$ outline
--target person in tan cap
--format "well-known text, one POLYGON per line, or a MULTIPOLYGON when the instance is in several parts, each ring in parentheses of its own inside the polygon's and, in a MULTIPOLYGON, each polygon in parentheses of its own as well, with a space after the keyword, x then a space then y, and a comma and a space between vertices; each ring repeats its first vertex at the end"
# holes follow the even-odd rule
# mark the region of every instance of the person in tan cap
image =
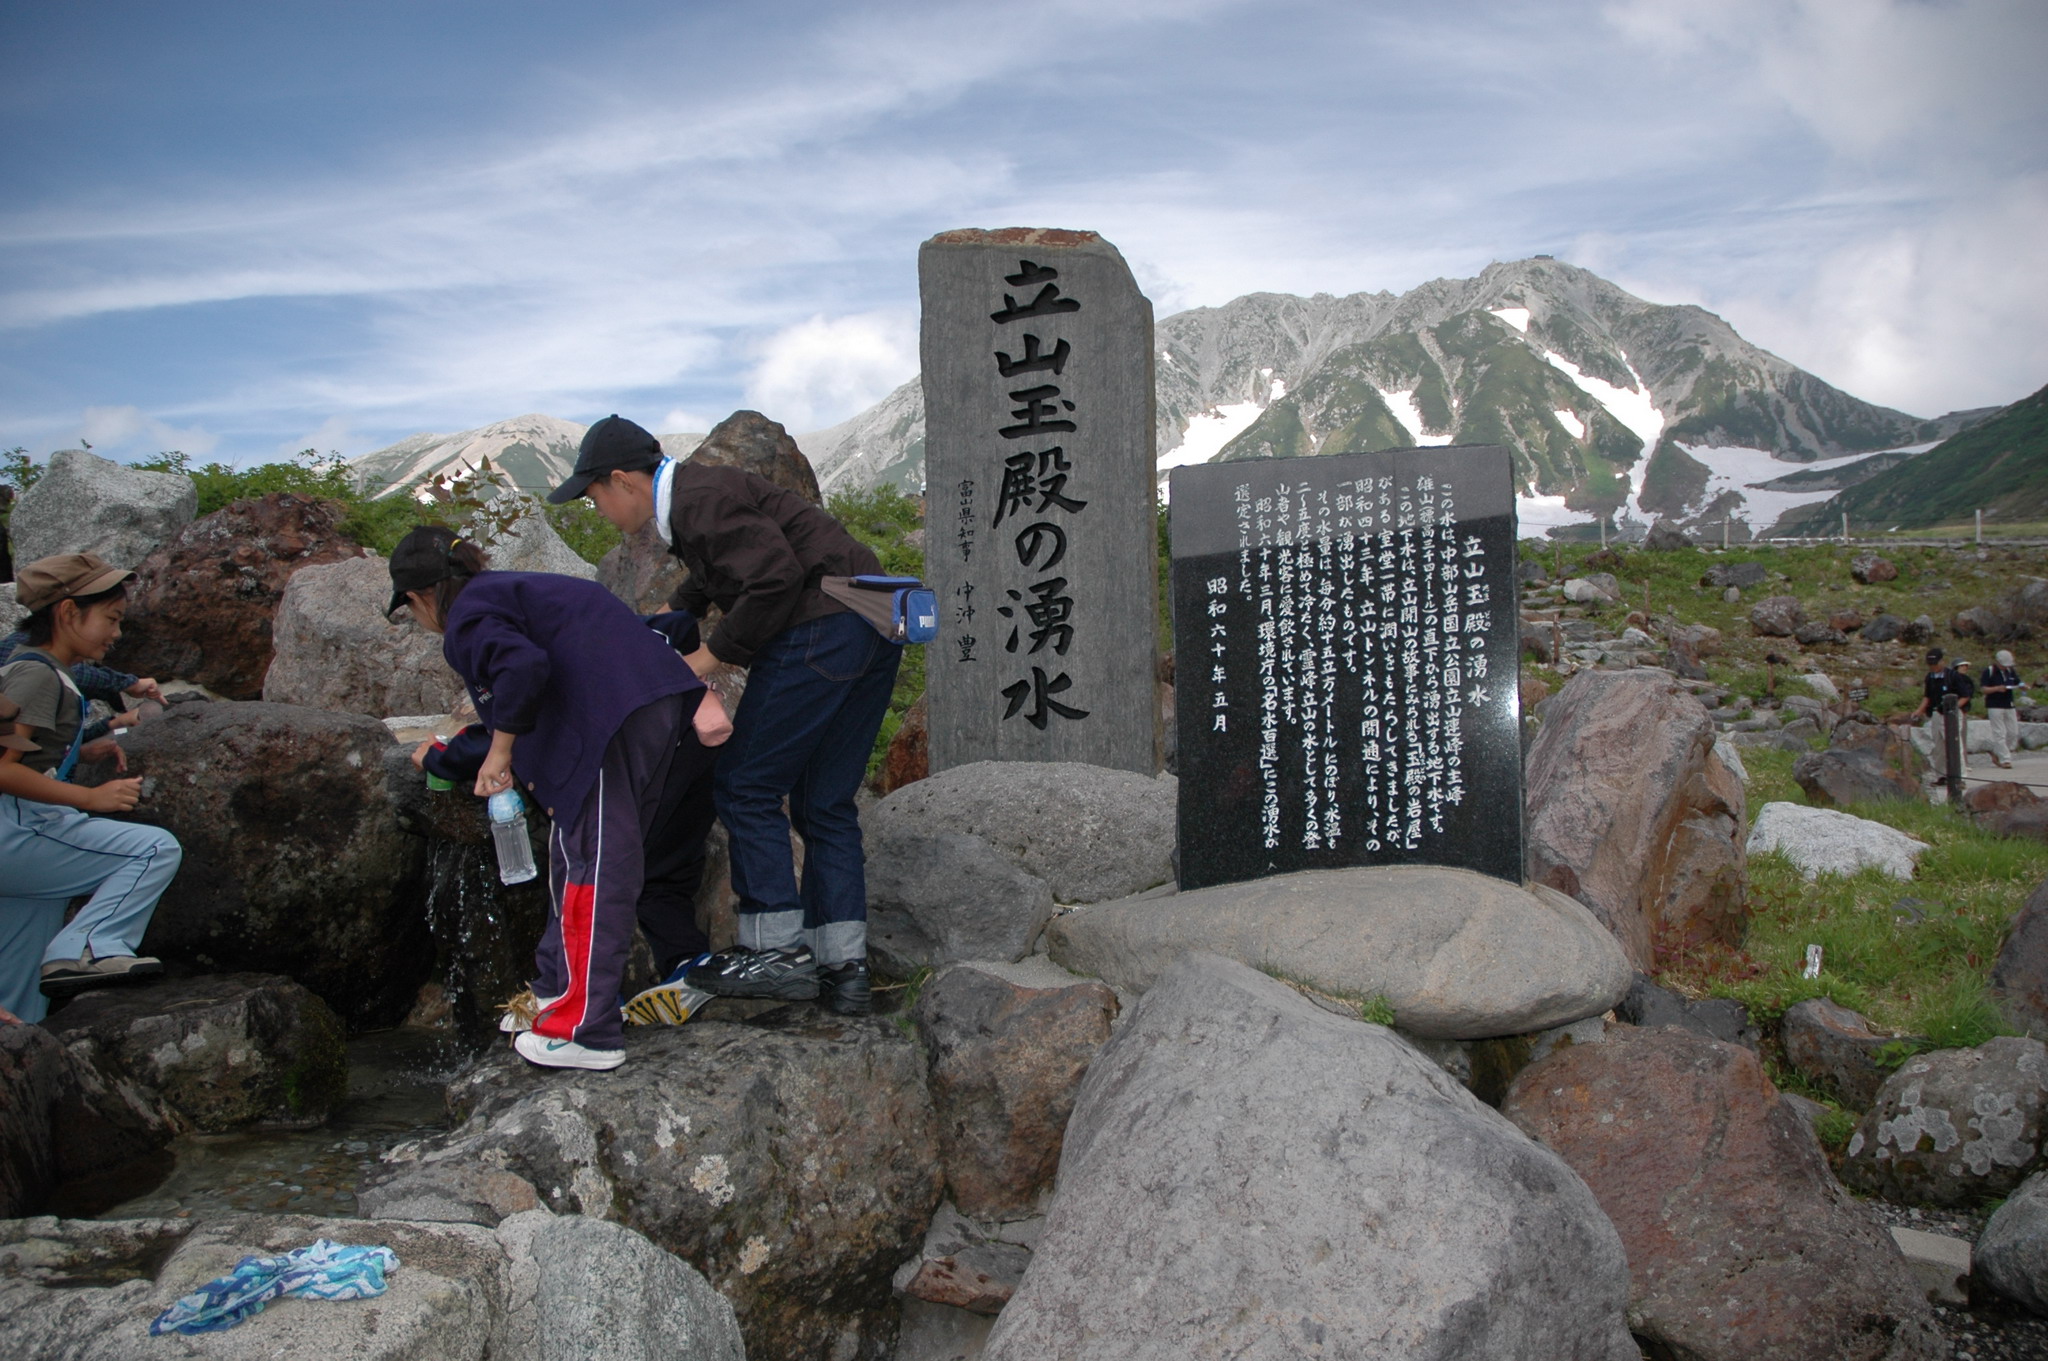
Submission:
POLYGON ((79 760, 112 757, 121 771, 127 765, 114 736, 85 743, 86 704, 69 672, 74 663, 98 660, 119 637, 129 573, 85 552, 39 559, 16 572, 17 601, 31 612, 25 628, 30 643, 0 670, 0 697, 15 708, 8 734, 20 740, 0 746, 0 862, 7 869, 0 887, 0 1007, 31 1023, 47 1014, 47 998, 160 973, 162 964, 137 952, 159 897, 175 873, 183 854, 174 836, 160 829, 94 815, 130 811, 140 799, 140 779, 121 777, 91 788, 69 782, 79 760), (92 895, 68 926, 63 919, 70 898, 92 895))

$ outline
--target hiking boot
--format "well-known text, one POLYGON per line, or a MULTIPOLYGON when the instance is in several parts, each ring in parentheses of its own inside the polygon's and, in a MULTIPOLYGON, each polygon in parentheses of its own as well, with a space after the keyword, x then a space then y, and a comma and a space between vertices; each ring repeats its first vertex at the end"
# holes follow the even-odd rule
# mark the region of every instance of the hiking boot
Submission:
POLYGON ((872 1013, 872 999, 868 961, 863 958, 833 966, 821 967, 818 974, 821 999, 828 1010, 838 1015, 853 1016, 866 1015, 872 1013))
POLYGON ((65 997, 81 991, 108 985, 138 981, 161 974, 164 968, 157 958, 127 955, 96 958, 89 953, 79 959, 48 962, 41 967, 40 989, 47 998, 65 997))
POLYGON ((689 1019, 712 995, 689 985, 685 977, 691 969, 708 963, 714 957, 702 954, 680 963, 662 982, 642 991, 623 1004, 622 1013, 625 1023, 635 1025, 663 1024, 680 1025, 689 1019))
POLYGON ((594 1070, 608 1070, 618 1068, 624 1061, 624 1050, 602 1050, 587 1047, 572 1041, 546 1039, 529 1030, 516 1035, 513 1044, 520 1056, 537 1066, 594 1070))
POLYGON ((715 996, 805 1000, 818 996, 818 967, 808 944, 784 949, 752 950, 736 946, 713 955, 684 973, 687 985, 715 996))

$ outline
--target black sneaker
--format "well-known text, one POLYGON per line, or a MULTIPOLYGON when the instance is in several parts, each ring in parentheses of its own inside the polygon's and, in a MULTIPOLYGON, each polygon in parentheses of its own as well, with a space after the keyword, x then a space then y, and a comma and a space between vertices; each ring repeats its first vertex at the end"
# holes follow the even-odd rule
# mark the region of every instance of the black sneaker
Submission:
POLYGON ((855 1016, 871 1014, 872 1000, 868 961, 864 958, 819 969, 820 997, 827 1009, 839 1015, 855 1016))
POLYGON ((684 978, 689 986, 716 996, 802 1000, 810 1000, 818 996, 819 976, 815 957, 807 944, 791 948, 775 950, 751 950, 737 946, 715 954, 702 964, 689 970, 684 978))

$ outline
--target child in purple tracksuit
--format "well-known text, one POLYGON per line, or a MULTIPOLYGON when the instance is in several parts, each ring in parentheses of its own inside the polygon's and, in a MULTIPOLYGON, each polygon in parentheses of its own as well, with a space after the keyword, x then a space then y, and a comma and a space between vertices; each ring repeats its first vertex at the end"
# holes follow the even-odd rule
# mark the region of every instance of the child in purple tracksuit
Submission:
POLYGON ((480 798, 514 787, 550 815, 551 918, 536 955, 538 1012, 531 1031, 515 1036, 515 1048, 529 1061, 546 1066, 609 1069, 624 1061, 619 990, 634 932, 644 873, 645 841, 673 761, 708 762, 731 729, 720 703, 667 643, 605 589, 584 579, 550 574, 489 572, 480 550, 442 527, 422 527, 405 536, 390 560, 394 591, 387 614, 406 604, 420 624, 444 635, 443 656, 464 682, 492 741, 473 788, 480 798))

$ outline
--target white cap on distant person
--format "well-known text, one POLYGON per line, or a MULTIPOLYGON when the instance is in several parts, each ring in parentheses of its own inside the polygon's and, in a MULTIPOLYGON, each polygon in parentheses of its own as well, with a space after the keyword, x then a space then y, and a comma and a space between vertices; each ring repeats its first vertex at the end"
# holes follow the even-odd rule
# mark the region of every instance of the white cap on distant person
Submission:
POLYGON ((2014 655, 2008 650, 1998 650, 1995 655, 1995 661, 2000 667, 2011 668, 2015 665, 2014 655))

